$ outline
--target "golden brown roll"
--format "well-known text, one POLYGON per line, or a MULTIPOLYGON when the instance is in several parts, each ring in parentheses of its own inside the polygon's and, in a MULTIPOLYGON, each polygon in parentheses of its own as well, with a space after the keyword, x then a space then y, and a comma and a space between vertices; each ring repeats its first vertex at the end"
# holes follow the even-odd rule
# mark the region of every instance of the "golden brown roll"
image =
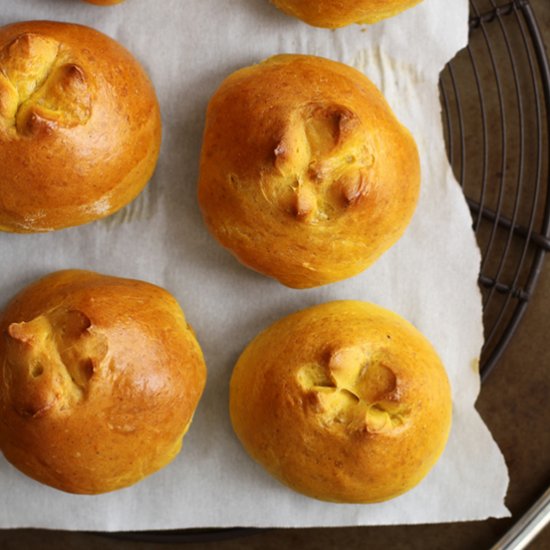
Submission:
POLYGON ((161 136, 160 112, 154 89, 143 69, 127 50, 110 38, 92 29, 78 25, 39 21, 19 23, 0 28, 0 230, 20 232, 48 231, 86 223, 110 215, 135 198, 150 179, 158 158, 161 136))
POLYGON ((313 26, 328 28, 336 28, 346 26, 354 23, 361 24, 372 24, 396 15, 420 3, 423 0, 271 0, 276 6, 286 13, 300 19, 313 26))
POLYGON ((417 485, 437 461, 445 446, 450 429, 452 407, 449 383, 443 365, 431 345, 421 333, 401 317, 375 305, 353 301, 340 301, 313 307, 282 319, 255 338, 240 357, 232 376, 230 390, 230 411, 234 430, 249 454, 279 480, 295 490, 321 500, 351 503, 372 503, 396 497, 417 485))
POLYGON ((175 299, 165 290, 144 282, 105 276, 90 272, 73 270, 54 273, 27 287, 8 306, 0 317, 0 329, 4 336, 0 343, 0 448, 9 462, 30 477, 63 491, 85 494, 105 493, 131 485, 168 464, 178 453, 205 385, 206 370, 201 350, 175 299))
POLYGON ((304 288, 335 282, 360 273, 401 237, 415 210, 420 187, 420 167, 417 149, 412 136, 396 119, 381 93, 361 72, 342 64, 318 57, 298 55, 281 55, 235 73, 225 80, 210 102, 208 109, 200 169, 199 199, 206 224, 218 240, 246 265, 291 287, 304 288))
POLYGON ((121 3, 125 0, 85 0, 86 2, 98 5, 104 6, 108 6, 121 3))

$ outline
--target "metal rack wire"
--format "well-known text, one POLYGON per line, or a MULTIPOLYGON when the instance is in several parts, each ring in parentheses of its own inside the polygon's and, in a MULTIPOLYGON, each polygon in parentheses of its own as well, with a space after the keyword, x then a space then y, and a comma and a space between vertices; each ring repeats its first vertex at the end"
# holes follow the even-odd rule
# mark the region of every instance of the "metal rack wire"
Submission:
POLYGON ((486 337, 481 364, 482 379, 486 378, 494 368, 517 328, 535 288, 545 252, 550 251, 550 202, 548 164, 550 113, 550 72, 541 36, 528 0, 499 1, 491 0, 471 0, 470 37, 469 46, 450 62, 441 76, 440 86, 448 152, 454 170, 467 198, 474 220, 474 227, 483 256, 479 281, 483 294, 486 337))
MULTIPOLYGON (((545 253, 550 251, 550 182, 548 161, 550 149, 550 69, 534 14, 527 0, 471 0, 470 39, 468 47, 457 55, 442 72, 440 86, 447 151, 456 176, 462 186, 473 216, 473 224, 482 253, 482 265, 479 280, 483 295, 486 338, 481 360, 481 375, 484 380, 494 368, 520 323, 536 285, 545 253)), ((257 533, 257 529, 234 529, 111 534, 118 538, 158 543, 203 542, 237 537, 257 533)))

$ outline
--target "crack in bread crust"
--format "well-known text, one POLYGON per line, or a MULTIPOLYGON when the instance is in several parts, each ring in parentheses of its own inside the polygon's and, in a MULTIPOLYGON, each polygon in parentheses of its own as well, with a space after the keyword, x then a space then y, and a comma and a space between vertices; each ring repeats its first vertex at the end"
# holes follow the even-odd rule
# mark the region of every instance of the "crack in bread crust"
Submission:
POLYGON ((274 149, 274 166, 279 176, 279 182, 270 191, 264 191, 264 196, 274 193, 278 195, 276 199, 283 210, 300 222, 317 223, 328 220, 354 206, 369 194, 370 183, 369 178, 374 159, 364 138, 357 130, 361 125, 358 115, 344 106, 334 104, 312 103, 304 107, 289 124, 274 149))
POLYGON ((393 369, 388 364, 392 362, 382 356, 370 356, 357 347, 332 350, 328 353, 325 362, 306 365, 297 372, 297 381, 306 394, 305 403, 319 419, 321 423, 331 429, 344 429, 351 432, 388 433, 403 429, 406 425, 411 412, 410 407, 400 401, 399 380, 393 369))
POLYGON ((89 80, 83 68, 72 61, 69 52, 55 39, 35 33, 23 33, 13 40, 0 51, 0 126, 14 130, 17 135, 33 135, 40 132, 50 132, 57 127, 69 128, 87 123, 91 115, 92 99, 89 80))
POLYGON ((7 348, 5 370, 6 379, 12 388, 13 400, 12 404, 19 415, 40 418, 53 409, 63 411, 76 405, 87 397, 91 379, 107 355, 108 347, 105 336, 95 330, 90 321, 83 313, 73 310, 55 309, 28 322, 12 323, 7 330, 7 348))

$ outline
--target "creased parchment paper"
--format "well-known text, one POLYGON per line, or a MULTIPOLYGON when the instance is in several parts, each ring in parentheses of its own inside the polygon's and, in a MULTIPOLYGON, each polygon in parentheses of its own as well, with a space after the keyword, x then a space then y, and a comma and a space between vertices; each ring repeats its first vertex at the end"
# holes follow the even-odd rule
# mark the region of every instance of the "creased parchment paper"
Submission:
POLYGON ((479 391, 477 360, 483 340, 480 296, 476 282, 480 260, 466 203, 448 165, 443 143, 437 83, 442 66, 467 42, 467 0, 429 0, 401 15, 369 29, 356 26, 336 31, 314 29, 277 11, 265 0, 131 0, 112 8, 95 7, 76 0, 1 0, 0 25, 24 19, 50 19, 91 25, 122 42, 143 62, 155 84, 163 110, 164 142, 158 169, 149 187, 132 205, 108 220, 51 234, 35 235, 0 235, 0 300, 2 307, 13 294, 35 278, 58 269, 76 267, 153 282, 169 289, 179 299, 203 346, 209 370, 207 387, 180 456, 167 468, 134 487, 104 496, 86 497, 63 494, 26 478, 2 459, 0 463, 0 527, 43 527, 77 530, 133 530, 236 526, 332 526, 444 522, 508 516, 503 502, 508 481, 504 459, 473 406, 479 391), (423 186, 419 208, 405 237, 366 273, 346 282, 311 291, 292 291, 243 267, 213 241, 203 225, 195 197, 199 156, 206 103, 225 76, 237 69, 282 51, 316 54, 355 65, 379 85, 400 119, 416 136, 422 160, 423 186), (282 486, 249 459, 232 433, 228 413, 228 381, 238 355, 259 330, 297 309, 335 299, 362 299, 392 309, 414 323, 434 344, 448 369, 454 396, 453 428, 448 446, 438 465, 416 489, 393 501, 374 505, 335 505, 310 500, 282 486))

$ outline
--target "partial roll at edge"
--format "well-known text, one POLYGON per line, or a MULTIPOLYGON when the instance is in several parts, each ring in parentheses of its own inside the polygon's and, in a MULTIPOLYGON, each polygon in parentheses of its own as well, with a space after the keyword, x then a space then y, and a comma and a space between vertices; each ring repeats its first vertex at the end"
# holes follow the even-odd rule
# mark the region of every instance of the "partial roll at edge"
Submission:
POLYGON ((138 61, 120 43, 95 30, 81 25, 43 21, 17 23, 0 28, 0 230, 16 232, 45 232, 87 223, 110 215, 135 199, 150 179, 157 163, 161 141, 161 121, 160 110, 153 85, 138 61))

